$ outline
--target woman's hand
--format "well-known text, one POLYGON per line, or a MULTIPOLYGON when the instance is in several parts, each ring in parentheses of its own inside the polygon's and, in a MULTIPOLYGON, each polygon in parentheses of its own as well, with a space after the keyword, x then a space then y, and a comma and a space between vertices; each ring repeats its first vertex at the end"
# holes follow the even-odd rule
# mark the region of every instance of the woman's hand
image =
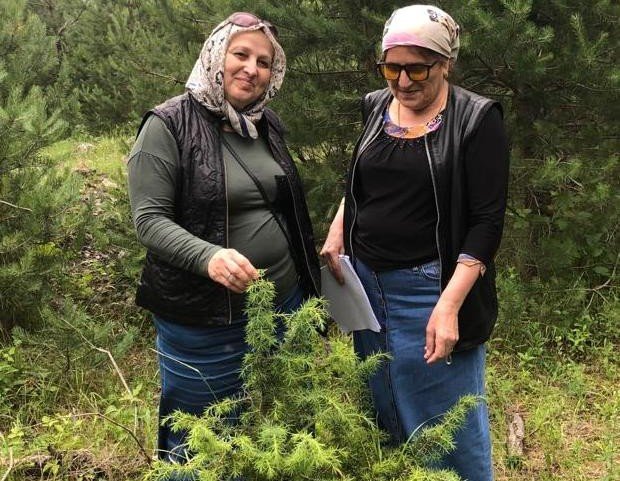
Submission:
POLYGON ((325 260, 331 273, 340 284, 344 284, 344 280, 340 265, 339 255, 344 254, 343 224, 344 212, 344 203, 341 204, 332 222, 325 242, 320 252, 320 254, 325 260))
POLYGON ((454 273, 441 295, 435 307, 432 312, 426 328, 426 341, 424 359, 431 364, 450 355, 459 338, 458 325, 458 313, 466 297, 480 274, 480 269, 479 265, 471 266, 461 263, 457 263, 454 273))
POLYGON ((426 328, 426 344, 424 357, 429 364, 448 357, 452 351, 459 338, 458 327, 458 307, 448 302, 443 302, 441 297, 433 310, 426 328))
POLYGON ((221 284, 236 293, 242 293, 247 287, 250 282, 258 278, 258 272, 247 258, 234 249, 221 249, 213 255, 207 266, 208 275, 212 280, 221 284))

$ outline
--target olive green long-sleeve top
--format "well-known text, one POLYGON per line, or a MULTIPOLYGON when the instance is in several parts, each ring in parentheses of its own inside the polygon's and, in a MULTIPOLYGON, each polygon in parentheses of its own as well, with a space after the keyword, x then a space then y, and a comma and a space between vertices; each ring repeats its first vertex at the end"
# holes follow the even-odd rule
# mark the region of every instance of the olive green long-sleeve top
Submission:
MULTIPOLYGON (((208 263, 214 254, 224 247, 210 243, 193 235, 174 221, 174 204, 177 174, 180 160, 176 141, 161 119, 153 115, 148 118, 139 135, 129 156, 128 167, 130 201, 133 219, 140 242, 157 255, 174 266, 206 276, 208 263)), ((235 249, 248 258, 255 267, 266 269, 266 276, 276 284, 277 302, 292 289, 297 281, 297 275, 286 238, 253 181, 233 157, 227 149, 223 148, 229 216, 229 230, 228 247, 235 249)), ((285 174, 275 161, 264 139, 245 139, 232 132, 223 132, 227 141, 260 181, 269 198, 273 202, 276 196, 275 176, 285 174)), ((240 296, 234 296, 233 303, 240 306, 240 296)))

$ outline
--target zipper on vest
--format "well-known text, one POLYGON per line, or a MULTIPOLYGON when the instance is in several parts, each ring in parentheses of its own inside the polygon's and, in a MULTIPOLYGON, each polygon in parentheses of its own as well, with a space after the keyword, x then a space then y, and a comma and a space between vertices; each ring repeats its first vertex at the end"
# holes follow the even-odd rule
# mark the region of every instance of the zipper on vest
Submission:
POLYGON ((433 169, 432 160, 428 143, 428 134, 425 134, 424 137, 425 149, 430 171, 431 175, 433 189, 437 214, 437 219, 435 231, 436 245, 438 252, 439 265, 440 273, 440 281, 439 285, 440 295, 442 291, 442 270, 443 265, 442 261, 439 236, 440 212, 435 173, 433 169))
POLYGON ((297 210, 297 204, 295 200, 295 193, 288 175, 285 175, 291 192, 291 196, 293 201, 293 208, 298 229, 300 236, 301 243, 304 254, 304 258, 306 265, 307 271, 316 293, 320 296, 320 291, 317 286, 312 273, 308 259, 308 255, 305 244, 305 240, 298 215, 297 210))
MULTIPOLYGON (((227 250, 229 247, 229 210, 228 195, 227 174, 226 163, 222 152, 222 157, 221 157, 223 168, 224 182, 225 204, 225 233, 224 246, 227 250)), ((228 325, 232 324, 232 304, 230 290, 226 288, 227 301, 228 305, 228 325)))

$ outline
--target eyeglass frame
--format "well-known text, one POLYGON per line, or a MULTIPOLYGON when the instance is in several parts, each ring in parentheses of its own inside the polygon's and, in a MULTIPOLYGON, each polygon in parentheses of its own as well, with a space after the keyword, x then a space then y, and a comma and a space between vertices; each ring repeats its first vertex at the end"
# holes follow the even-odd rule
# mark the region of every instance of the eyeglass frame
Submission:
POLYGON ((436 64, 441 62, 440 60, 436 60, 430 64, 418 63, 399 64, 394 62, 377 62, 376 67, 379 74, 383 79, 390 81, 398 80, 403 70, 404 70, 409 80, 414 81, 427 81, 430 75, 430 71, 436 64), (411 77, 411 72, 406 69, 413 67, 411 66, 420 67, 426 67, 426 77, 419 79, 415 79, 411 77), (391 79, 387 78, 384 73, 382 67, 387 65, 396 66, 399 68, 398 74, 395 78, 391 79))
POLYGON ((227 19, 222 22, 220 26, 215 28, 211 33, 212 35, 223 28, 228 24, 233 24, 233 25, 245 28, 255 26, 261 24, 265 26, 272 34, 277 41, 278 39, 278 31, 277 27, 270 22, 266 20, 262 19, 253 13, 240 11, 232 13, 227 19), (241 16, 239 15, 246 15, 252 18, 256 23, 248 24, 239 23, 238 24, 239 20, 235 21, 235 17, 241 16))

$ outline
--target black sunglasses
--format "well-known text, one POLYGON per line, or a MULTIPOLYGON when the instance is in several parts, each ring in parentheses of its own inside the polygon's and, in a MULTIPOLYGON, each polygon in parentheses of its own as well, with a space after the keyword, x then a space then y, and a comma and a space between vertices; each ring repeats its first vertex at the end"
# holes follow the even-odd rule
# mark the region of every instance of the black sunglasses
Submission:
POLYGON ((384 79, 393 81, 399 78, 403 69, 411 81, 422 81, 427 80, 430 74, 430 70, 440 61, 436 61, 430 64, 415 63, 407 64, 401 64, 385 62, 377 62, 377 68, 380 74, 384 79))
POLYGON ((268 21, 261 19, 257 16, 251 13, 245 12, 235 12, 229 16, 226 20, 226 22, 231 23, 237 26, 244 27, 250 27, 255 26, 261 24, 268 28, 276 39, 278 38, 278 31, 276 27, 268 21))

